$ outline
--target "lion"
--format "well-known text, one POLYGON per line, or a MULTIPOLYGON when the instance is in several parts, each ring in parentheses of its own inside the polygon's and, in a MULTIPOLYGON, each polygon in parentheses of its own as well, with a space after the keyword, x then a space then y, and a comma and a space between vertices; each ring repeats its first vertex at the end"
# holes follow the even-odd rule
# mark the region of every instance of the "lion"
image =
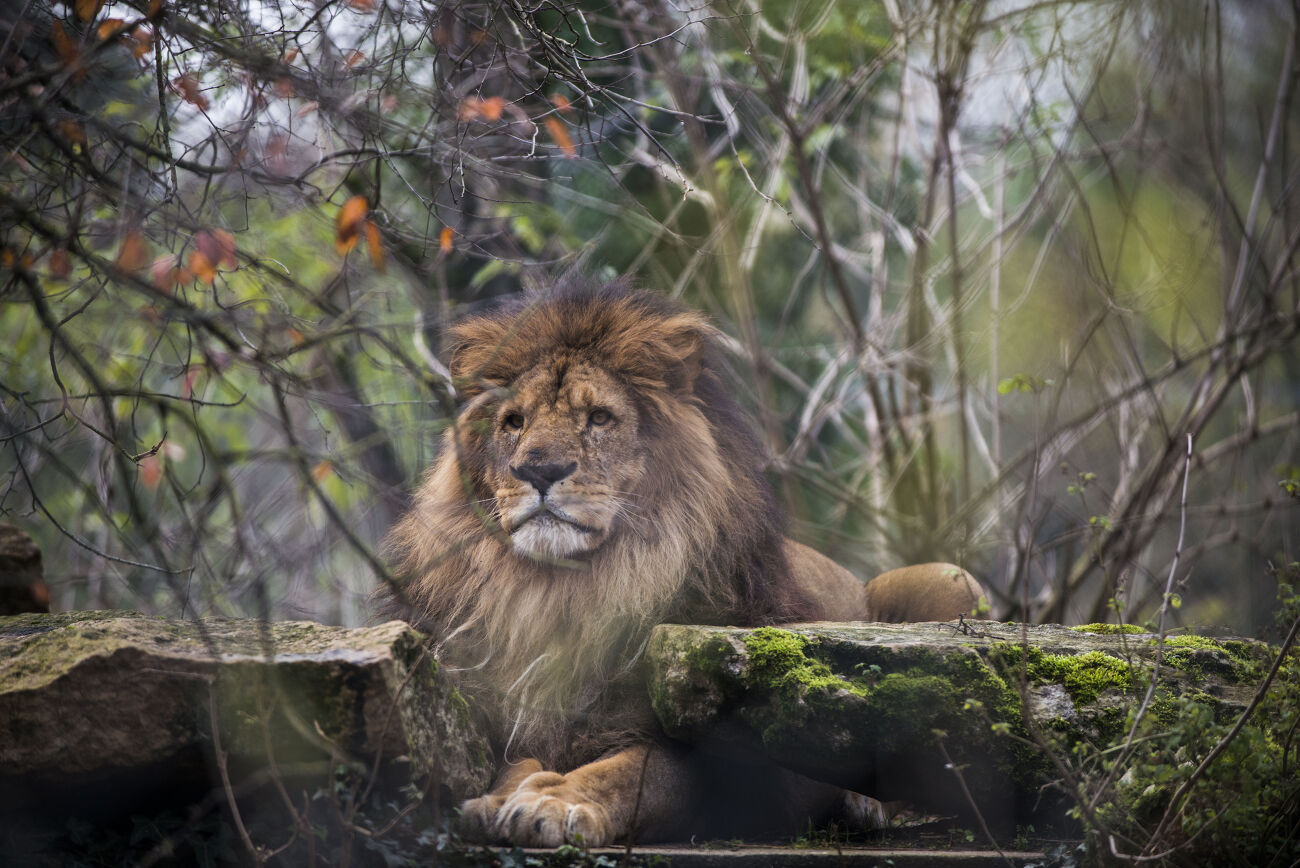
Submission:
POLYGON ((824 556, 783 536, 782 512, 764 475, 762 450, 725 381, 716 333, 703 316, 647 291, 572 277, 557 287, 460 321, 449 330, 450 372, 464 406, 406 513, 390 532, 385 548, 404 586, 388 610, 428 630, 488 715, 492 739, 505 770, 489 793, 461 804, 462 829, 468 838, 527 846, 600 845, 620 839, 665 840, 707 833, 711 815, 749 818, 765 830, 829 810, 840 791, 777 769, 690 751, 659 732, 638 667, 650 629, 663 622, 752 626, 816 620, 947 620, 972 611, 983 591, 967 572, 944 563, 893 570, 866 584, 824 556), (737 808, 745 794, 755 803, 737 808))

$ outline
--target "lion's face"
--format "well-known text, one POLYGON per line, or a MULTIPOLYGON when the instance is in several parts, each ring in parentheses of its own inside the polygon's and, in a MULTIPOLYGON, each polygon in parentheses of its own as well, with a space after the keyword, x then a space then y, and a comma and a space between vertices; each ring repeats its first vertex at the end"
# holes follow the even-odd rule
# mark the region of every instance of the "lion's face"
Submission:
POLYGON ((613 376, 595 364, 558 353, 524 372, 478 415, 486 428, 484 480, 493 497, 501 525, 519 555, 540 558, 573 558, 594 551, 634 517, 636 495, 645 471, 645 456, 640 444, 639 415, 631 395, 613 376))

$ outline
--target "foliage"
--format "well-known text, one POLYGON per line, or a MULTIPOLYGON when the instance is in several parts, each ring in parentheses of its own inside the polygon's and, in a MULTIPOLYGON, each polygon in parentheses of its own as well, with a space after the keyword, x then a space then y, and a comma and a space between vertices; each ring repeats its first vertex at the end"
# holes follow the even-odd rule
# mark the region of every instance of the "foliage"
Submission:
POLYGON ((115 3, 0 0, 0 514, 39 539, 56 608, 126 607, 172 615, 243 614, 360 623, 369 593, 389 576, 380 542, 456 408, 440 331, 454 316, 578 266, 606 277, 624 274, 707 310, 726 335, 741 396, 753 409, 794 534, 866 576, 906 562, 960 561, 988 583, 995 616, 1037 621, 1217 621, 1250 631, 1268 623, 1278 604, 1262 564, 1295 562, 1300 304, 1300 113, 1295 112, 1297 10, 1281 0, 1173 3, 717 2, 689 7, 658 0, 237 3, 232 0, 124 0, 115 3))

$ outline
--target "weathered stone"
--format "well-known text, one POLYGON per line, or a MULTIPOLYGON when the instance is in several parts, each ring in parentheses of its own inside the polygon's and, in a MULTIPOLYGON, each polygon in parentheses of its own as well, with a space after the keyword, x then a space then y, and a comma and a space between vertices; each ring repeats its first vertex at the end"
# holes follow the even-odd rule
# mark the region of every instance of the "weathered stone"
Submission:
POLYGON ((266 623, 254 620, 176 621, 122 611, 0 616, 0 781, 103 779, 141 769, 166 769, 170 763, 202 761, 211 769, 217 743, 230 764, 248 773, 271 769, 284 774, 346 762, 362 762, 367 767, 406 761, 417 780, 433 773, 452 797, 483 790, 492 772, 487 743, 477 731, 467 704, 425 650, 423 637, 399 621, 355 630, 300 622, 266 623))
POLYGON ((33 612, 47 612, 49 608, 49 591, 44 581, 42 555, 40 549, 28 534, 14 525, 0 522, 0 616, 33 612))
MULTIPOLYGON (((1101 634, 1055 626, 1018 626, 979 621, 968 634, 940 624, 817 624, 755 629, 666 625, 656 629, 649 644, 650 691, 656 712, 670 736, 723 751, 761 755, 810 776, 885 799, 903 799, 964 814, 972 798, 986 815, 1003 818, 1024 817, 1052 773, 1044 752, 1030 744, 1023 706, 1037 731, 1055 739, 1104 741, 1119 734, 1144 693, 1155 654, 1155 635, 1101 634)), ((1261 643, 1187 636, 1166 639, 1154 715, 1169 706, 1168 698, 1189 693, 1226 717, 1246 706, 1269 652, 1261 643)))

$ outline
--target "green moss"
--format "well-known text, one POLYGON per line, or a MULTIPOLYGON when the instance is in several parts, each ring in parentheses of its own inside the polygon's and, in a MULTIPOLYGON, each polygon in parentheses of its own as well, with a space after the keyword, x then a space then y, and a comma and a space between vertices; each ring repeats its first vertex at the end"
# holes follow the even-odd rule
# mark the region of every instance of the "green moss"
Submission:
POLYGON ((1030 680, 1039 683, 1057 683, 1062 685, 1077 704, 1092 704, 1107 689, 1126 691, 1133 685, 1135 673, 1133 667, 1122 660, 1099 651, 1093 651, 1077 655, 1060 655, 1048 654, 1037 648, 1004 643, 994 645, 995 658, 1008 674, 1015 672, 1023 665, 1030 680))
MULTIPOLYGON (((1164 641, 1163 662, 1194 676, 1213 674, 1233 683, 1248 683, 1257 680, 1262 674, 1262 646, 1237 640, 1221 641, 1198 635, 1167 636, 1164 641)), ((1151 639, 1150 644, 1154 646, 1158 643, 1158 639, 1151 639)))
POLYGON ((1069 628, 1075 631, 1105 635, 1128 634, 1142 634, 1148 632, 1140 626, 1131 624, 1090 623, 1069 628))
POLYGON ((800 694, 812 690, 845 690, 858 695, 865 695, 865 687, 854 684, 836 675, 827 664, 806 654, 808 640, 790 631, 764 626, 745 636, 744 642, 749 662, 749 672, 751 679, 770 688, 782 691, 793 689, 800 694))

